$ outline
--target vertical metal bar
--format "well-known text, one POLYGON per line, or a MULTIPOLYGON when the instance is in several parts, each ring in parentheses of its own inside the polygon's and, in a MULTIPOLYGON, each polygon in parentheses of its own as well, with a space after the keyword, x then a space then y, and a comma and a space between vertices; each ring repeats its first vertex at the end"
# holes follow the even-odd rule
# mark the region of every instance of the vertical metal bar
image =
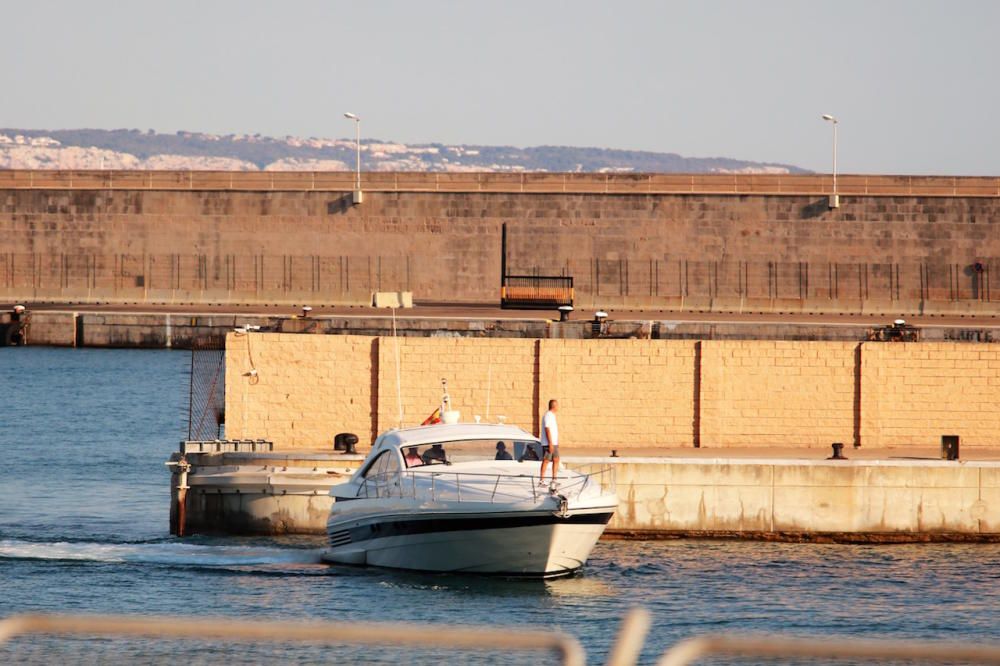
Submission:
POLYGON ((508 231, 506 221, 501 226, 501 287, 504 286, 504 281, 507 275, 507 245, 508 239, 507 235, 508 231))
POLYGON ((192 348, 190 355, 189 390, 188 430, 187 440, 193 440, 193 434, 192 430, 193 426, 194 395, 195 373, 195 350, 192 348))

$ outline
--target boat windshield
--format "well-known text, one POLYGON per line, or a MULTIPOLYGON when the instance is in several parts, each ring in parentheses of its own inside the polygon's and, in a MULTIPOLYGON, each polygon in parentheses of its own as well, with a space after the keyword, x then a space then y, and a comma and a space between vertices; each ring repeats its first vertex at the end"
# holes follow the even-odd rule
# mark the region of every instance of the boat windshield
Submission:
POLYGON ((540 445, 534 441, 483 439, 463 440, 403 447, 402 452, 407 469, 426 465, 449 464, 463 462, 540 460, 540 445))

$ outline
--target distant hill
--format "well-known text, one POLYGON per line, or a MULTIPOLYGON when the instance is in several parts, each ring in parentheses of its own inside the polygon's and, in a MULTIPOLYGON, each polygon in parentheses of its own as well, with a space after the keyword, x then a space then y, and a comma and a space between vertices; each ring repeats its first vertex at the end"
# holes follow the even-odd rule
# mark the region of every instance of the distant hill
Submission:
MULTIPOLYGON (((191 132, 161 134, 151 130, 44 130, 0 129, 0 168, 49 169, 118 169, 331 170, 353 170, 355 162, 354 140, 286 137, 280 138, 241 134, 219 135, 191 132)), ((457 172, 461 171, 532 172, 785 173, 806 173, 803 169, 791 165, 745 161, 721 157, 704 158, 686 157, 671 153, 557 146, 528 147, 428 144, 407 144, 362 138, 363 171, 457 172)))

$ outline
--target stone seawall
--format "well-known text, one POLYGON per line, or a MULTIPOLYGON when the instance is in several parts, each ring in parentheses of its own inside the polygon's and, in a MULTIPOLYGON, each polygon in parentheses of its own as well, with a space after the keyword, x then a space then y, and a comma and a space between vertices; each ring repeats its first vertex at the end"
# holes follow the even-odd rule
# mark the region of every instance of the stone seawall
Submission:
POLYGON ((1000 236, 992 228, 1000 219, 996 179, 886 180, 855 187, 844 177, 840 208, 828 208, 824 181, 815 177, 752 180, 733 177, 676 177, 654 188, 655 177, 604 179, 564 176, 522 180, 434 180, 420 174, 405 174, 403 187, 388 184, 401 175, 373 176, 363 205, 350 204, 350 190, 317 189, 264 175, 233 176, 229 174, 172 180, 121 174, 117 185, 104 174, 65 178, 12 179, 0 193, 0 297, 39 301, 329 304, 368 303, 374 291, 411 291, 418 302, 496 303, 499 297, 501 225, 508 224, 508 272, 523 274, 563 274, 573 276, 579 306, 730 310, 858 312, 993 312, 1000 297, 1000 236))
MULTIPOLYGON (((1000 541, 1000 463, 897 460, 838 461, 751 459, 565 458, 566 467, 588 473, 610 465, 615 471, 620 506, 608 527, 607 536, 632 538, 707 537, 858 542, 949 541, 1000 541)), ((322 534, 332 501, 328 494, 331 485, 344 482, 360 462, 356 456, 311 452, 295 456, 232 454, 191 458, 194 466, 188 480, 191 487, 187 497, 187 533, 279 534, 284 533, 322 534)))
POLYGON ((829 447, 832 442, 875 448, 939 445, 941 435, 960 435, 963 446, 997 446, 1000 419, 1000 348, 993 344, 930 342, 912 343, 727 340, 595 340, 468 338, 399 338, 231 332, 226 341, 226 433, 228 438, 265 438, 281 449, 323 449, 338 431, 356 432, 365 446, 378 433, 399 424, 418 424, 439 405, 442 377, 447 379, 454 406, 470 419, 477 414, 490 421, 499 417, 535 433, 547 399, 559 398, 561 439, 575 447, 601 450, 658 447, 829 447))

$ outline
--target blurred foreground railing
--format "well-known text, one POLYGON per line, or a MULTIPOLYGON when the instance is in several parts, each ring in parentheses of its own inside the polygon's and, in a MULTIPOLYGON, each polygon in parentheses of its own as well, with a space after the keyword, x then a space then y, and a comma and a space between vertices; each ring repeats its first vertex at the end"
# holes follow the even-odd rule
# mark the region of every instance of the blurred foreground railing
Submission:
MULTIPOLYGON (((223 619, 157 617, 37 615, 16 615, 0 620, 0 645, 16 637, 41 634, 104 637, 145 637, 159 639, 192 639, 266 643, 314 643, 433 648, 474 651, 507 650, 549 652, 569 666, 583 666, 587 656, 577 639, 561 632, 484 627, 453 627, 434 631, 428 624, 246 621, 223 619)), ((771 635, 726 636, 722 635, 704 635, 682 641, 663 654, 658 666, 685 666, 703 658, 715 656, 777 660, 790 658, 807 659, 850 659, 876 662, 905 660, 920 663, 965 663, 1000 664, 1000 645, 977 645, 966 643, 930 641, 858 640, 846 638, 796 638, 771 635)), ((643 609, 634 609, 625 616, 606 663, 610 666, 625 666, 637 663, 651 623, 651 615, 643 609)))
POLYGON ((812 661, 819 659, 858 659, 868 661, 891 661, 906 660, 921 663, 963 663, 1000 664, 1000 645, 973 645, 962 643, 925 641, 857 640, 843 637, 832 639, 778 637, 769 635, 745 636, 705 635, 680 642, 661 657, 658 666, 684 666, 706 657, 714 656, 763 658, 767 659, 802 658, 812 661))
POLYGON ((450 626, 445 629, 429 631, 427 624, 377 623, 287 622, 165 617, 30 615, 16 615, 0 621, 0 644, 14 637, 32 634, 137 637, 165 639, 214 639, 228 641, 252 642, 356 644, 378 646, 386 645, 464 650, 522 650, 554 653, 566 666, 582 666, 586 662, 584 650, 575 638, 557 631, 518 630, 471 627, 467 628, 450 626))

